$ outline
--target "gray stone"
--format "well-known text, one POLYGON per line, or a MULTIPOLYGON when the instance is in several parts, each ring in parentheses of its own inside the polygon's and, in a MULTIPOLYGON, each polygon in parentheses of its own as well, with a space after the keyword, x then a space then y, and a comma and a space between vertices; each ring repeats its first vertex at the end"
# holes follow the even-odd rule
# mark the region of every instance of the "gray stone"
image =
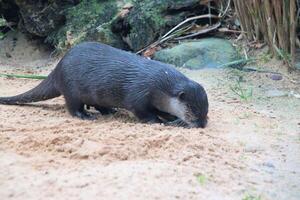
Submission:
POLYGON ((296 62, 295 65, 296 69, 300 70, 300 62, 296 62))
POLYGON ((136 51, 140 50, 154 42, 161 36, 168 32, 171 28, 175 26, 184 20, 189 16, 196 16, 202 14, 201 11, 206 6, 201 5, 198 0, 136 0, 132 1, 133 7, 128 14, 124 17, 120 16, 113 22, 112 27, 114 32, 119 34, 127 44, 131 50, 136 51))
POLYGON ((267 90, 266 92, 266 96, 269 97, 279 97, 288 96, 288 92, 283 91, 275 89, 271 90, 267 90))
POLYGON ((283 76, 282 78, 282 75, 278 74, 273 74, 269 77, 273 80, 277 80, 275 81, 282 80, 283 76))
POLYGON ((178 67, 184 67, 192 69, 211 68, 216 68, 233 61, 240 59, 240 55, 228 40, 221 39, 215 38, 209 38, 205 39, 197 40, 182 43, 178 45, 168 49, 164 49, 155 53, 154 58, 155 59, 163 62, 172 64, 178 67))
POLYGON ((274 170, 275 166, 272 162, 263 162, 262 165, 269 168, 273 168, 274 170))

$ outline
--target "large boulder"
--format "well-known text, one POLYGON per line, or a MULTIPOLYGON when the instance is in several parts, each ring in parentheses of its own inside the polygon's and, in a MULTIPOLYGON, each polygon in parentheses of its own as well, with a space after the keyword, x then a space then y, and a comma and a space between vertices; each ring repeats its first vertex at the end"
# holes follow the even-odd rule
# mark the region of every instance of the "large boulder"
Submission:
POLYGON ((10 0, 0 0, 0 16, 4 18, 9 20, 9 22, 16 23, 18 23, 19 19, 19 8, 14 1, 10 0))
POLYGON ((153 42, 173 27, 188 17, 200 14, 206 6, 201 5, 199 0, 133 0, 133 7, 130 11, 126 16, 119 17, 112 23, 114 32, 120 34, 123 39, 127 44, 133 51, 137 51, 145 47, 153 42))
POLYGON ((83 41, 97 41, 109 44, 116 47, 120 48, 124 48, 124 43, 120 37, 119 37, 111 31, 110 21, 115 17, 119 10, 119 6, 116 0, 82 0, 79 4, 66 10, 65 15, 66 19, 65 24, 55 31, 48 35, 46 41, 50 43, 55 45, 57 49, 63 50, 75 45, 76 44, 83 41))
POLYGON ((153 42, 162 35, 189 16, 200 14, 206 6, 200 4, 200 0, 121 0, 82 0, 79 4, 71 8, 66 11, 66 21, 64 26, 60 29, 47 36, 47 41, 55 45, 59 49, 67 48, 79 42, 89 40, 102 42, 113 46, 119 48, 136 51, 140 50, 153 42))
POLYGON ((70 7, 75 5, 79 0, 61 0, 45 1, 23 0, 15 0, 15 4, 18 6, 21 20, 21 24, 24 28, 27 31, 31 34, 36 36, 45 37, 50 33, 57 29, 64 24, 65 20, 65 10, 70 7))
POLYGON ((60 50, 65 50, 82 41, 97 41, 109 44, 119 48, 126 48, 126 44, 122 40, 120 36, 112 32, 110 23, 114 18, 125 3, 123 0, 45 0, 41 1, 27 0, 0 0, 0 15, 3 15, 7 21, 17 23, 22 31, 29 33, 29 35, 45 38, 45 41, 60 50))
POLYGON ((54 46, 59 50, 65 50, 82 41, 99 41, 113 46, 119 48, 136 51, 141 49, 156 41, 160 37, 182 21, 189 17, 202 14, 207 12, 206 0, 44 0, 40 1, 28 0, 0 0, 0 13, 8 22, 12 21, 19 25, 19 27, 31 35, 45 38, 45 41, 54 46))
POLYGON ((206 39, 196 40, 182 43, 173 47, 168 49, 164 49, 155 53, 154 58, 155 59, 163 62, 172 64, 178 67, 185 67, 191 69, 211 68, 215 68, 238 59, 240 58, 240 55, 228 40, 221 39, 215 38, 208 38, 206 39))

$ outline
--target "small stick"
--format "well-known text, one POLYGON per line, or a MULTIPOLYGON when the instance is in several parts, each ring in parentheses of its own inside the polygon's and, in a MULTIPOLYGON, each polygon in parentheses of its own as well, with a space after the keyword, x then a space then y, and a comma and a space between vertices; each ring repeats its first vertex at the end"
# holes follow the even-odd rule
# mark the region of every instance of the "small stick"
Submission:
MULTIPOLYGON (((151 47, 153 48, 154 47, 161 43, 170 39, 174 37, 179 33, 177 32, 174 33, 176 34, 169 35, 181 26, 186 23, 193 20, 205 18, 218 18, 219 20, 219 17, 215 15, 207 14, 205 15, 203 15, 191 17, 186 19, 182 22, 177 25, 164 35, 157 41, 140 50, 135 53, 138 54, 142 52, 151 47)), ((180 31, 180 30, 181 29, 177 30, 180 31)))
POLYGON ((185 36, 175 38, 176 40, 180 40, 192 37, 197 36, 201 34, 203 34, 209 32, 218 28, 221 24, 219 21, 218 23, 212 26, 207 28, 195 33, 185 36))
POLYGON ((221 32, 235 33, 247 33, 245 31, 233 30, 225 28, 219 28, 218 31, 221 32))
MULTIPOLYGON (((209 15, 211 15, 211 1, 208 2, 208 7, 209 15)), ((209 18, 209 23, 210 27, 212 25, 212 21, 210 16, 209 18)))
POLYGON ((190 29, 193 26, 188 26, 186 29, 185 27, 180 29, 176 31, 171 35, 167 36, 169 37, 162 38, 151 44, 140 50, 135 53, 138 54, 144 51, 149 48, 153 48, 162 43, 174 37, 182 32, 184 32, 190 29))
POLYGON ((243 48, 244 54, 246 59, 248 59, 248 57, 247 52, 245 48, 243 48))
POLYGON ((204 15, 196 16, 188 18, 182 22, 177 25, 168 32, 163 36, 161 37, 163 38, 167 37, 169 35, 178 28, 184 24, 190 21, 198 19, 209 18, 215 18, 219 19, 219 17, 215 15, 208 14, 204 15))
MULTIPOLYGON (((299 49, 300 47, 300 41, 298 37, 296 39, 296 44, 299 49)), ((300 9, 299 8, 299 10, 300 10, 300 9)))
POLYGON ((296 15, 296 4, 294 0, 291 0, 290 3, 290 52, 291 58, 290 63, 290 67, 294 69, 297 68, 293 65, 295 65, 296 53, 296 33, 297 19, 298 17, 296 15))
POLYGON ((230 6, 231 2, 231 0, 228 0, 228 3, 226 8, 222 15, 221 14, 220 18, 223 18, 226 14, 230 6))

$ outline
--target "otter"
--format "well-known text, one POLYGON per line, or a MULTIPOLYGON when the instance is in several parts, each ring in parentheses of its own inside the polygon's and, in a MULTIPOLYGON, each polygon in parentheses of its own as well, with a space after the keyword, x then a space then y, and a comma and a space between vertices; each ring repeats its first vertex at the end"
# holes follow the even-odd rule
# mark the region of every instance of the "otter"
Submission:
POLYGON ((94 119, 94 116, 87 112, 84 107, 95 107, 97 110, 106 114, 114 111, 114 108, 123 108, 133 113, 140 121, 148 123, 160 123, 170 120, 170 116, 175 117, 186 124, 190 127, 205 127, 207 122, 208 106, 208 99, 205 89, 198 83, 188 78, 172 66, 161 62, 148 59, 129 52, 96 42, 83 42, 70 49, 60 61, 51 73, 38 85, 34 88, 22 94, 10 97, 4 97, 0 98, 0 104, 13 105, 17 105, 41 101, 54 98, 63 95, 65 100, 66 106, 71 115, 84 119, 94 119))

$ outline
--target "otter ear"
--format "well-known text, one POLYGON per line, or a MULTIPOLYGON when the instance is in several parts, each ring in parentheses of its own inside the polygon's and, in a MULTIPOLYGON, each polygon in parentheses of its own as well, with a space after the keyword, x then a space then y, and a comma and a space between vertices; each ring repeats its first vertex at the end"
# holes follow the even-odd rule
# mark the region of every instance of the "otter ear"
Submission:
POLYGON ((178 98, 181 100, 185 100, 186 96, 186 94, 182 91, 178 93, 178 98))

